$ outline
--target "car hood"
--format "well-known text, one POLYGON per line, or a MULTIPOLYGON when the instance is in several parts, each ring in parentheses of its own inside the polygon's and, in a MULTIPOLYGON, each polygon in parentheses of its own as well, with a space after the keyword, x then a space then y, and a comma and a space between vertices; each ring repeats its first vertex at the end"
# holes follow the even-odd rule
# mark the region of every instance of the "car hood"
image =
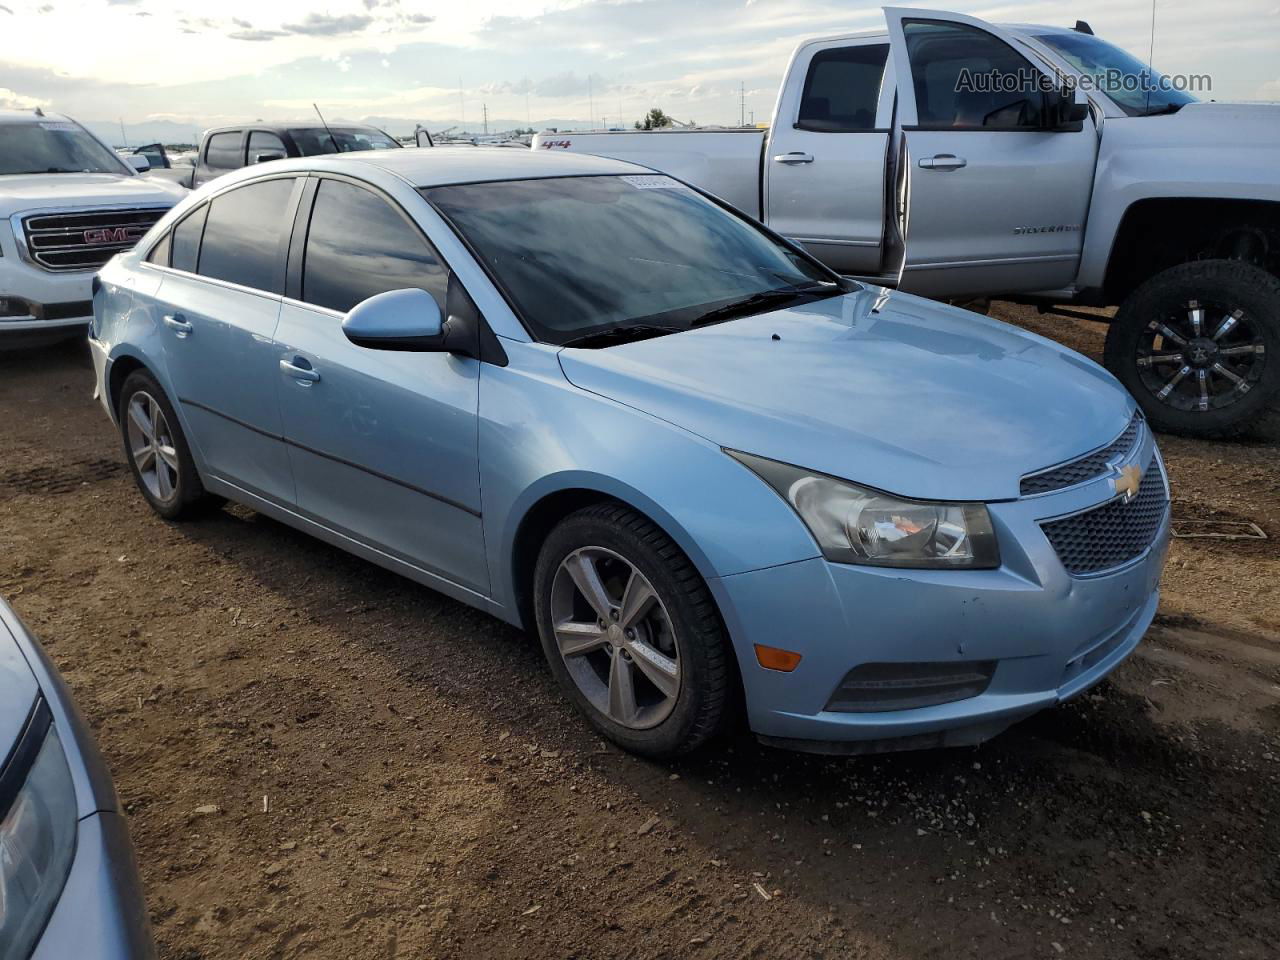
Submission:
POLYGON ((0 771, 24 728, 39 690, 35 677, 15 639, 3 620, 0 616, 0 771))
POLYGON ((1135 406, 1123 387, 1097 364, 1052 342, 989 318, 913 296, 870 287, 859 292, 672 335, 601 349, 565 348, 560 354, 562 369, 572 384, 667 420, 722 446, 794 464, 898 494, 922 499, 993 500, 1017 498, 1021 476, 1103 446, 1123 431, 1135 406))
POLYGON ((0 176, 0 217, 35 208, 60 207, 90 208, 100 206, 133 205, 174 205, 188 192, 175 183, 138 176, 106 174, 39 174, 0 176))

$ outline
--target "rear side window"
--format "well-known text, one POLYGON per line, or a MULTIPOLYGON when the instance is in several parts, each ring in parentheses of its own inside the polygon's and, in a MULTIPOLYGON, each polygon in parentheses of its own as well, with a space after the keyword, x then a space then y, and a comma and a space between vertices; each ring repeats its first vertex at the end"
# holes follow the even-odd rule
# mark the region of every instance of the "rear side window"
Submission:
POLYGON ((248 147, 248 163, 251 165, 259 162, 258 157, 265 155, 269 155, 276 159, 288 157, 286 146, 279 136, 273 133, 265 131, 252 131, 249 136, 248 147))
POLYGON ((153 247, 146 259, 147 262, 164 266, 168 266, 170 262, 171 234, 167 232, 164 237, 157 243, 153 247))
POLYGON ((903 22, 920 126, 933 128, 974 129, 989 128, 1010 130, 1039 128, 1042 96, 1028 80, 1038 74, 1029 61, 997 37, 969 25, 949 22, 920 20, 903 22))
POLYGON ((886 43, 828 49, 816 53, 811 61, 803 92, 798 120, 802 129, 823 132, 856 132, 874 129, 884 70, 889 48, 886 43))
POLYGON ((227 132, 212 134, 207 145, 205 161, 207 166, 217 169, 237 169, 244 165, 241 150, 242 135, 240 131, 227 132))
POLYGON ((283 178, 256 182, 229 191, 211 199, 199 259, 199 274, 271 293, 283 293, 282 268, 283 247, 292 225, 289 209, 295 178, 283 178))
POLYGON ((192 273, 196 272, 201 239, 208 210, 208 204, 203 204, 182 220, 172 231, 172 251, 170 264, 173 268, 192 273))
POLYGON ((347 182, 325 179, 318 187, 307 239, 303 271, 302 300, 343 313, 377 293, 398 289, 419 288, 431 293, 444 310, 448 273, 435 251, 395 207, 376 194, 347 182))

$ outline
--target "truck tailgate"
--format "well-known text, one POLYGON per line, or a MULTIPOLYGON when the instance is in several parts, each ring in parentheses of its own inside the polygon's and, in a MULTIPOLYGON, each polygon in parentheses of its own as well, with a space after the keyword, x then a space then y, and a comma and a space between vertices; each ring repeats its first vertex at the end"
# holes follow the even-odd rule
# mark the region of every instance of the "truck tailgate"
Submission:
POLYGON ((576 133, 539 133, 531 143, 534 150, 567 150, 632 162, 672 175, 722 199, 753 217, 760 219, 760 164, 766 130, 760 129, 729 129, 725 130, 661 130, 657 131, 576 133))

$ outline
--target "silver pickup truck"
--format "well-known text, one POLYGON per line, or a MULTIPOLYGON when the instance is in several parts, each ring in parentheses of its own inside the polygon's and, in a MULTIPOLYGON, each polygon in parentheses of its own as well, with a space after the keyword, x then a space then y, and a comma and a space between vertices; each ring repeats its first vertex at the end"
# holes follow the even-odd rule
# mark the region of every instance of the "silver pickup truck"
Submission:
POLYGON ((807 40, 792 55, 768 130, 744 129, 538 134, 532 149, 581 151, 645 164, 687 181, 763 221, 845 274, 931 297, 953 299, 999 296, 1044 305, 1119 306, 1106 336, 1105 361, 1160 429, 1195 435, 1238 434, 1255 423, 1280 396, 1280 105, 1203 102, 1078 22, 1075 28, 993 25, 968 16, 929 10, 886 8, 887 31, 807 40))

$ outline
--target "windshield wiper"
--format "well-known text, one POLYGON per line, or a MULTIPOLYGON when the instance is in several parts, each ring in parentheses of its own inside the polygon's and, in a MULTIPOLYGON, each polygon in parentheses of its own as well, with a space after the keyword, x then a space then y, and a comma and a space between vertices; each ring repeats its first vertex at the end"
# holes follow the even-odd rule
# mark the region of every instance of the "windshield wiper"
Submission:
POLYGON ((1168 103, 1158 108, 1152 109, 1142 115, 1145 116, 1154 116, 1172 114, 1179 112, 1184 105, 1176 103, 1168 103))
POLYGON ((815 281, 788 287, 758 292, 745 298, 705 312, 692 320, 690 327, 725 321, 734 318, 758 313, 791 301, 838 295, 842 292, 838 284, 820 281, 815 281))
POLYGON ((639 323, 623 324, 603 330, 588 333, 566 341, 561 345, 567 347, 596 347, 636 341, 661 336, 676 332, 680 329, 676 327, 639 323))

